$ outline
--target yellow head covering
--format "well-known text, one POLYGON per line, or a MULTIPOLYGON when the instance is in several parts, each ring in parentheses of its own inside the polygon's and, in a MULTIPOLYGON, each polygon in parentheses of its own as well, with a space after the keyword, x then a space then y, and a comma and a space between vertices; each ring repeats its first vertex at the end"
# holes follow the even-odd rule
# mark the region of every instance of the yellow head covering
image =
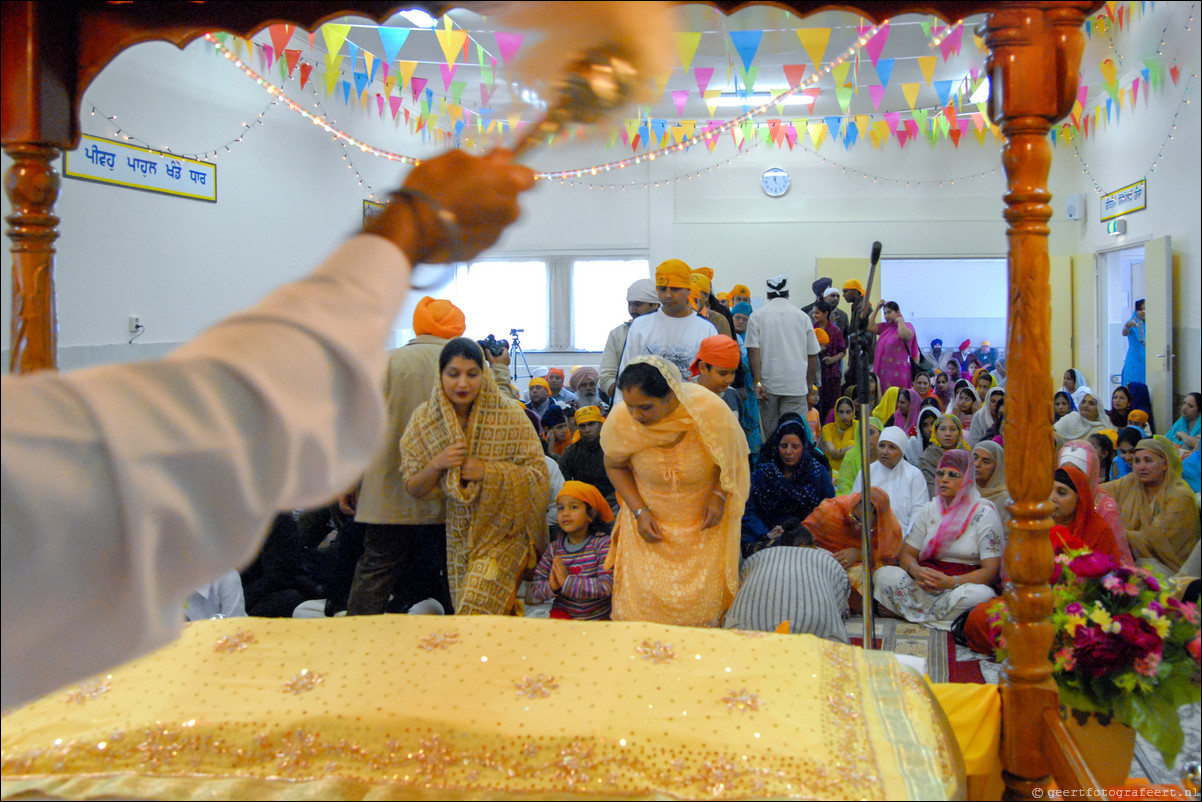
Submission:
POLYGON ((751 291, 746 285, 740 284, 736 284, 729 292, 730 297, 735 295, 749 297, 751 296, 751 291))
POLYGON ((691 288, 691 271, 686 263, 678 259, 669 259, 657 265, 655 282, 657 287, 682 288, 691 288))
POLYGON ((593 509, 603 521, 609 523, 615 519, 611 508, 597 488, 591 484, 574 480, 565 482, 557 496, 557 500, 566 497, 574 498, 583 502, 593 509))
POLYGON ((596 422, 603 422, 604 418, 601 413, 600 408, 596 406, 586 406, 576 411, 574 417, 577 424, 596 422))
POLYGON ((705 267, 701 267, 694 271, 703 274, 712 282, 714 274, 713 268, 705 267))
POLYGON ((858 279, 852 279, 844 283, 843 288, 845 290, 851 289, 856 290, 862 294, 866 293, 863 285, 858 279))
POLYGON ((463 312, 450 301, 425 296, 419 301, 414 313, 413 320, 415 334, 422 335, 427 334, 449 339, 461 336, 465 330, 465 318, 463 312))
POLYGON ((711 279, 701 270, 696 270, 691 273, 690 278, 690 284, 693 289, 702 291, 707 293, 711 293, 711 279))
POLYGON ((535 377, 530 380, 528 385, 529 387, 540 386, 550 392, 550 387, 546 379, 539 377, 535 377))

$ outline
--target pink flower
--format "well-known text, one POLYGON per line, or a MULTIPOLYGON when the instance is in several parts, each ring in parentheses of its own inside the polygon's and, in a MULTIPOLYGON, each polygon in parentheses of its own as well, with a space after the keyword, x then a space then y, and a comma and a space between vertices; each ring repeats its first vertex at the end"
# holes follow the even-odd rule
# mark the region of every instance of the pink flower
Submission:
POLYGON ((1072 560, 1069 565, 1070 570, 1077 576, 1082 578, 1099 579, 1114 570, 1118 567, 1114 560, 1108 555, 1101 553, 1087 553, 1072 560))
POLYGON ((1198 608, 1196 604, 1191 602, 1183 602, 1171 597, 1166 600, 1168 608, 1184 617, 1189 623, 1198 625, 1198 608))
POLYGON ((1055 662, 1060 670, 1067 672, 1073 671, 1076 665, 1076 661, 1072 647, 1066 646, 1057 652, 1055 656, 1055 662))
POLYGON ((1196 634, 1193 639, 1189 641, 1186 645, 1187 650, 1197 663, 1202 663, 1202 643, 1200 643, 1200 638, 1202 635, 1196 634))
POLYGON ((1095 626, 1081 626, 1076 629, 1073 643, 1077 657, 1077 663, 1084 674, 1093 678, 1099 678, 1111 674, 1117 674, 1129 666, 1136 657, 1140 656, 1131 645, 1120 636, 1108 633, 1095 626))
POLYGON ((1068 615, 1080 616, 1084 617, 1085 614, 1085 610, 1081 603, 1077 602, 1073 602, 1066 606, 1065 611, 1068 615))
POLYGON ((1152 677, 1156 676, 1161 659, 1160 653, 1150 653, 1144 657, 1137 659, 1134 664, 1135 670, 1140 674, 1147 677, 1152 677))

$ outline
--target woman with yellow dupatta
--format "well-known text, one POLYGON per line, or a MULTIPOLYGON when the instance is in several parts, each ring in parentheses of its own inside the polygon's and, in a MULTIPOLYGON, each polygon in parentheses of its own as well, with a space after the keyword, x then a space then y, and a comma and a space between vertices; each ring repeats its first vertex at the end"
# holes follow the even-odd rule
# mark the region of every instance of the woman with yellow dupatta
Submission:
POLYGON ((1136 447, 1132 474, 1100 486, 1118 503, 1131 552, 1141 567, 1157 567, 1157 563, 1172 572, 1178 571, 1198 541, 1199 513, 1192 491, 1181 478, 1182 463, 1175 447, 1166 437, 1157 436, 1139 441, 1136 447))
POLYGON ((632 360, 617 381, 623 397, 606 420, 600 436, 607 470, 621 502, 608 563, 615 571, 612 620, 636 620, 688 626, 718 627, 737 590, 740 524, 749 490, 748 445, 737 418, 718 396, 698 385, 683 382, 678 369, 661 358, 646 355, 632 360))
POLYGON ((400 442, 406 491, 419 499, 440 491, 446 497, 447 563, 451 597, 456 614, 505 614, 512 609, 521 572, 526 568, 533 545, 545 530, 544 514, 550 485, 541 444, 522 407, 501 395, 478 344, 462 336, 446 343, 439 358, 439 379, 428 400, 416 409, 400 442))

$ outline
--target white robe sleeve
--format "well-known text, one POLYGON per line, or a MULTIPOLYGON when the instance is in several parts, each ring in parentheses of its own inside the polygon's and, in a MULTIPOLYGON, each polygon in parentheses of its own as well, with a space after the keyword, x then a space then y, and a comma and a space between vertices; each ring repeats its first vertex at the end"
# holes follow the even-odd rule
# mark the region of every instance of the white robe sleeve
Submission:
POLYGON ((385 339, 407 290, 408 263, 399 249, 383 238, 363 234, 348 241, 309 277, 279 288, 256 306, 214 326, 161 362, 104 366, 68 373, 3 378, 0 463, 2 492, 3 707, 14 705, 164 644, 179 630, 181 602, 194 588, 251 559, 276 511, 322 504, 352 483, 378 449, 384 430, 384 406, 379 383, 386 366, 385 339))

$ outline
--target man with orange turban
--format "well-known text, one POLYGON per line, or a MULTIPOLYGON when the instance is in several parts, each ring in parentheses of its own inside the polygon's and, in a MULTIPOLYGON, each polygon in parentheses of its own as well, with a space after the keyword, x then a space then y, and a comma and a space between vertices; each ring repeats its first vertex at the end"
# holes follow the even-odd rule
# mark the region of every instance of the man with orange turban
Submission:
POLYGON ((393 588, 397 587, 397 606, 403 608, 428 598, 437 599, 449 614, 451 603, 446 579, 445 512, 443 499, 416 499, 406 492, 400 469, 401 454, 398 444, 411 415, 428 397, 439 376, 438 359, 444 345, 451 339, 462 335, 466 329, 464 313, 450 301, 424 297, 418 302, 413 319, 415 338, 390 353, 384 387, 390 425, 381 447, 361 480, 354 520, 362 526, 364 550, 357 564, 348 601, 348 615, 380 614, 386 611, 393 588))
MULTIPOLYGON (((682 374, 686 375, 703 339, 718 332, 713 324, 693 311, 689 304, 689 297, 692 286, 692 269, 680 259, 668 259, 657 266, 655 279, 656 289, 661 305, 658 311, 636 318, 630 325, 618 375, 635 357, 649 355, 658 356, 676 365, 682 374)), ((620 391, 615 387, 616 400, 620 400, 620 391)))
POLYGON ((567 407, 577 398, 573 391, 564 388, 565 378, 565 374, 563 368, 553 367, 548 370, 546 378, 551 392, 550 396, 554 402, 563 407, 567 407))

